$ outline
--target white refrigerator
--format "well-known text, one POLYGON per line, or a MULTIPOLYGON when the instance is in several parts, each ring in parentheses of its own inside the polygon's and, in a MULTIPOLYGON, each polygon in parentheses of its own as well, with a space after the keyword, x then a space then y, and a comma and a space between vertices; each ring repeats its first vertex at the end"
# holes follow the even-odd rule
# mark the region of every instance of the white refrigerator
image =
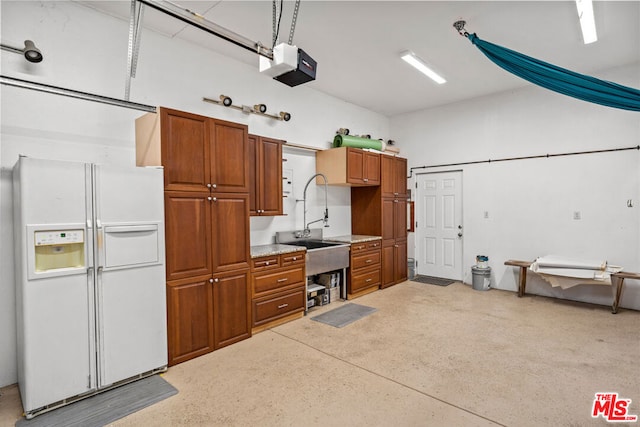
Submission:
POLYGON ((19 388, 25 413, 28 418, 106 389, 165 370, 167 365, 167 348, 164 231, 163 172, 161 168, 126 168, 20 157, 13 171, 16 275, 16 292, 19 388))

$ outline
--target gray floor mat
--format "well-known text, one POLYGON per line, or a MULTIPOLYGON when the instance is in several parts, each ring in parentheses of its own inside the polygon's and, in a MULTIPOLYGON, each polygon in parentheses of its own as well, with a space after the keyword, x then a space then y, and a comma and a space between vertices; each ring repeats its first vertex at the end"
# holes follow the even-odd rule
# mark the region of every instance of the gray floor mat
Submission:
POLYGON ((311 318, 313 320, 339 328, 343 327, 360 319, 376 311, 376 308, 350 303, 311 318))
POLYGON ((442 286, 447 286, 455 282, 455 280, 422 275, 418 275, 410 280, 412 281, 427 284, 442 286))
POLYGON ((117 420, 178 393, 174 387, 158 375, 149 377, 127 384, 37 416, 30 420, 23 418, 16 422, 16 427, 102 427, 117 420))

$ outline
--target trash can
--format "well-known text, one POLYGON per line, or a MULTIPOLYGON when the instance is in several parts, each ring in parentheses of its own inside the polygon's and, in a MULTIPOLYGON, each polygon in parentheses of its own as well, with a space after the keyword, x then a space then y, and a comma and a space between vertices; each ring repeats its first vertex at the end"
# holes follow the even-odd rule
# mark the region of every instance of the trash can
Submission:
POLYGON ((411 280, 415 278, 415 259, 413 258, 408 258, 408 279, 411 280))
POLYGON ((490 280, 491 272, 491 267, 481 268, 472 265, 472 286, 474 290, 486 291, 490 289, 491 279, 490 280))

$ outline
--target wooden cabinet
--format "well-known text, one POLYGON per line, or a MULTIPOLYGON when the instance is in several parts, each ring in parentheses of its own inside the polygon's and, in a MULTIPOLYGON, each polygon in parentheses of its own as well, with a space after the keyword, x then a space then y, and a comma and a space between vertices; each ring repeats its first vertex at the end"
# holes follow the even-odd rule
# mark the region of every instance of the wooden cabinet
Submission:
POLYGON ((407 163, 406 159, 382 155, 381 160, 381 183, 379 187, 371 188, 352 188, 351 192, 352 212, 352 230, 354 234, 380 235, 382 239, 381 268, 381 288, 407 280, 407 194, 406 177, 407 163))
POLYGON ((347 274, 348 278, 347 283, 347 298, 350 299, 360 296, 375 290, 381 285, 381 240, 376 240, 360 243, 355 243, 351 245, 350 264, 347 274))
POLYGON ((210 200, 212 227, 212 264, 213 272, 225 271, 249 268, 250 250, 249 194, 213 193, 209 196, 210 200))
POLYGON ((214 275, 212 284, 214 337, 213 344, 215 350, 247 338, 251 336, 251 320, 249 290, 249 269, 214 275))
POLYGON ((170 282, 167 287, 168 331, 168 357, 170 364, 176 364, 213 351, 214 347, 213 309, 212 287, 209 282, 210 276, 186 279, 170 282))
POLYGON ((382 197, 407 197, 407 159, 389 156, 381 156, 381 174, 382 178, 381 185, 382 197))
POLYGON ((250 214, 253 215, 274 216, 283 214, 282 167, 282 147, 284 141, 267 138, 254 135, 248 135, 249 148, 249 152, 250 214))
POLYGON ((194 192, 165 192, 165 219, 166 263, 166 276, 168 281, 189 277, 212 274, 211 232, 212 224, 210 203, 207 199, 210 193, 194 192))
POLYGON ((174 365, 251 336, 249 272, 250 251, 249 244, 249 177, 248 156, 249 148, 247 126, 171 109, 160 108, 158 113, 149 113, 136 120, 136 161, 138 166, 163 166, 165 178, 165 221, 168 341, 169 365, 174 365))
POLYGON ((161 107, 158 113, 148 113, 136 120, 136 166, 164 166, 165 190, 178 191, 249 192, 248 141, 248 126, 161 107))
MULTIPOLYGON (((316 152, 316 172, 324 174, 327 178, 329 184, 334 185, 357 186, 376 186, 380 185, 381 177, 381 171, 380 167, 381 155, 356 148, 346 147, 340 147, 316 152)), ((324 181, 319 176, 316 181, 319 184, 324 184, 324 181)))
POLYGON ((254 333, 304 315, 306 301, 305 282, 306 278, 305 267, 305 251, 285 254, 265 256, 252 259, 251 276, 252 320, 252 327, 254 333))

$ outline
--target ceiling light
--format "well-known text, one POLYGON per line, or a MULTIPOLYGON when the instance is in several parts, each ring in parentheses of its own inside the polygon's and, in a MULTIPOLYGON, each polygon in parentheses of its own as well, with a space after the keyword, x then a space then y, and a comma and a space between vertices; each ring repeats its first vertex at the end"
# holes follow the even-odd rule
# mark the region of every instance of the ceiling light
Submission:
POLYGON ((442 84, 446 82, 446 80, 428 67, 423 60, 416 56, 413 52, 406 51, 401 54, 401 58, 406 62, 439 84, 442 84))
POLYGON ((576 4, 583 37, 584 44, 588 44, 597 41, 597 37, 594 14, 593 9, 592 0, 576 0, 576 4))

